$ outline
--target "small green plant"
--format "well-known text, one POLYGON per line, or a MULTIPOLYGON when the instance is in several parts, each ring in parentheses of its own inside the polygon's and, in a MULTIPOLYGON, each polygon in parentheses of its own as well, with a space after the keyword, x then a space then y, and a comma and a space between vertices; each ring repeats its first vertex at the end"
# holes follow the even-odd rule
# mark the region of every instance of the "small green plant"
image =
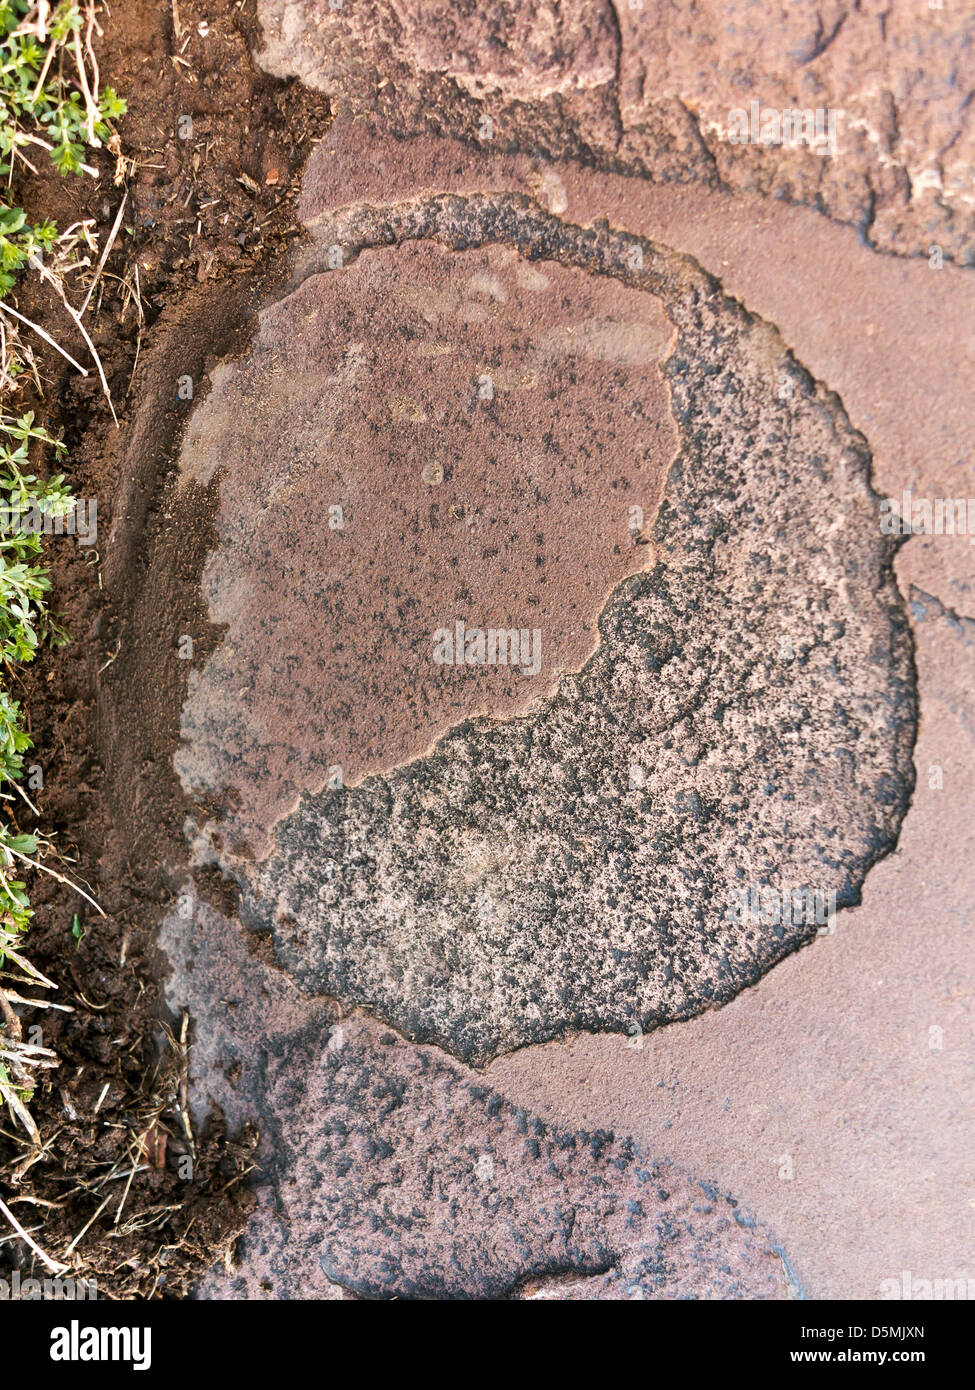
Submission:
POLYGON ((45 149, 61 174, 83 172, 86 147, 98 148, 111 136, 110 122, 125 113, 125 106, 110 86, 97 91, 97 69, 91 47, 91 35, 97 21, 91 0, 83 6, 68 0, 55 4, 30 4, 25 0, 0 0, 0 157, 7 162, 1 172, 9 173, 16 153, 31 145, 45 149))
MULTIPOLYGON (((63 633, 51 624, 45 602, 51 583, 47 571, 36 561, 43 545, 38 527, 47 518, 64 516, 74 503, 60 474, 44 482, 30 470, 28 451, 32 440, 51 447, 58 458, 64 446, 35 424, 32 412, 19 417, 0 416, 0 659, 7 665, 31 661, 45 635, 59 642, 63 633)), ((40 841, 36 835, 22 834, 0 821, 0 969, 36 986, 50 983, 33 968, 19 949, 32 915, 25 882, 14 874, 15 863, 27 861, 39 851, 40 841)), ((33 1092, 33 1076, 38 1066, 52 1065, 49 1050, 23 1043, 18 1020, 7 1004, 0 1036, 0 1095, 33 1136, 34 1132, 27 1108, 33 1092)), ((0 794, 7 783, 19 791, 24 755, 33 744, 23 725, 20 703, 0 687, 0 794)))
POLYGON ((49 220, 31 227, 27 225, 26 215, 22 209, 0 203, 0 292, 5 293, 16 285, 16 273, 24 267, 31 256, 50 249, 58 238, 55 224, 49 220))

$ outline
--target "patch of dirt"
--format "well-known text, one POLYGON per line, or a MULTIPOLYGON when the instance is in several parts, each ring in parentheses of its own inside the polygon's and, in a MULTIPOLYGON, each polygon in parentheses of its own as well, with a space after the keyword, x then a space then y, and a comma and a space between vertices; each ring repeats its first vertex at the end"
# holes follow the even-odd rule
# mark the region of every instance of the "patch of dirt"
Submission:
MULTIPOLYGON (((186 1072, 192 1020, 165 1020, 153 934, 157 906, 172 899, 165 846, 174 844, 182 815, 176 802, 152 806, 159 842, 134 846, 129 834, 139 786, 106 776, 113 722, 105 692, 117 675, 138 685, 139 668, 119 646, 118 607, 125 598, 125 565, 139 563, 142 527, 151 525, 189 407, 178 400, 177 370, 164 396, 152 395, 175 364, 173 343, 194 351, 199 381, 206 362, 236 346, 243 306, 264 294, 298 228, 292 206, 301 168, 331 119, 326 101, 292 83, 267 79, 250 60, 256 22, 252 0, 182 0, 169 6, 122 0, 102 15, 101 74, 130 104, 119 126, 119 147, 97 156, 100 179, 66 182, 44 169, 15 185, 12 193, 36 219, 53 216, 62 229, 80 218, 94 218, 102 248, 126 193, 126 210, 85 323, 104 365, 121 428, 116 432, 95 372, 80 378, 53 352, 38 355, 43 393, 22 401, 65 435, 68 477, 78 497, 98 499, 99 545, 85 549, 66 537, 49 545, 55 604, 73 639, 12 678, 13 694, 25 702, 35 747, 31 760, 43 769, 39 820, 16 813, 19 827, 54 832, 68 874, 86 881, 107 915, 103 919, 70 889, 40 874, 30 886, 37 917, 29 939, 31 960, 60 985, 56 1000, 73 1011, 24 1013, 62 1060, 32 1106, 45 1143, 40 1155, 0 1119, 0 1180, 7 1203, 40 1246, 98 1284, 99 1297, 180 1296, 222 1253, 227 1261, 251 1203, 243 1179, 252 1165, 253 1135, 228 1140, 220 1117, 195 1134, 187 1116, 186 1072), (126 469, 134 432, 143 466, 137 479, 126 469), (71 934, 75 914, 83 937, 71 934)), ((25 284, 16 302, 77 356, 84 348, 55 300, 25 284)), ((33 1255, 0 1231, 0 1268, 31 1266, 33 1255)))

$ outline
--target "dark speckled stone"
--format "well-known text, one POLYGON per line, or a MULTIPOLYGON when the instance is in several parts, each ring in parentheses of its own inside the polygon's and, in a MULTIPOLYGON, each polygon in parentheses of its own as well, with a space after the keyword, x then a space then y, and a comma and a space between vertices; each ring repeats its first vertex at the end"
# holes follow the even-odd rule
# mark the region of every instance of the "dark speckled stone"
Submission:
POLYGON ((234 924, 200 904, 190 925, 174 914, 162 936, 174 967, 172 995, 198 1019, 193 1054, 196 1097, 202 1106, 214 1100, 234 1126, 248 1119, 260 1127, 259 1204, 241 1244, 238 1268, 214 1270, 199 1293, 208 1298, 389 1298, 486 1299, 783 1298, 790 1295, 789 1275, 771 1236, 730 1198, 606 1130, 586 1132, 550 1126, 435 1050, 411 1044, 358 1016, 338 1021, 335 1007, 303 999, 285 976, 253 959, 234 924))

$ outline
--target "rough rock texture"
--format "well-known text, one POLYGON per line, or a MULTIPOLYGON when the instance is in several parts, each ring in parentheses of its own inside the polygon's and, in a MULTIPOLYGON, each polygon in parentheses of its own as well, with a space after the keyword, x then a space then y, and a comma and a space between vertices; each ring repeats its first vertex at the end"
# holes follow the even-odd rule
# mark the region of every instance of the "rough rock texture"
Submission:
POLYGON ((646 566, 649 550, 641 528, 654 516, 678 441, 667 387, 658 364, 675 336, 656 298, 552 262, 538 267, 497 245, 454 255, 435 243, 412 243, 365 257, 341 272, 316 274, 262 314, 254 345, 243 361, 214 370, 210 392, 188 426, 180 463, 186 480, 203 488, 222 478, 216 528, 219 544, 202 578, 212 620, 226 631, 184 705, 179 771, 190 791, 237 794, 224 832, 263 851, 265 832, 308 791, 410 760, 468 714, 510 715, 553 691, 563 670, 579 669, 597 646, 596 617, 618 580, 646 566), (456 658, 456 622, 476 631, 516 630, 520 650, 503 649, 506 664, 464 665, 466 641, 459 644, 460 664, 435 664, 433 635, 446 630, 456 658))
POLYGON ((203 1297, 500 1299, 785 1298, 796 1292, 788 1266, 767 1235, 732 1199, 606 1131, 586 1133, 547 1126, 432 1050, 414 1046, 358 1017, 337 1023, 334 1007, 302 1001, 283 976, 253 960, 232 923, 200 904, 191 929, 176 914, 164 925, 163 940, 181 982, 173 996, 199 1020, 194 1053, 198 1098, 217 1102, 235 1125, 250 1119, 261 1127, 262 1198, 242 1246, 240 1271, 215 1271, 200 1290, 203 1297))
POLYGON ((750 0, 719 0, 690 7, 664 0, 549 0, 537 5, 428 4, 425 0, 360 0, 335 8, 326 0, 260 0, 259 11, 266 37, 260 62, 277 76, 296 76, 333 97, 342 111, 371 113, 384 132, 432 130, 500 149, 574 158, 664 181, 704 180, 707 184, 801 202, 857 227, 879 249, 927 256, 932 245, 965 264, 975 259, 975 115, 971 106, 975 13, 949 0, 936 7, 913 0, 833 0, 815 7, 750 0), (821 111, 835 118, 835 142, 826 154, 804 142, 783 143, 767 123, 767 143, 732 143, 733 111, 749 111, 754 101, 760 111, 821 111))
MULTIPOLYGON (((566 676, 544 708, 506 723, 472 720, 445 736, 431 755, 386 775, 308 797, 276 827, 273 852, 256 866, 220 860, 243 884, 242 917, 253 930, 271 934, 277 959, 306 990, 364 1005, 405 1032, 472 1062, 574 1029, 645 1030, 726 1001, 822 926, 809 911, 741 921, 736 892, 810 890, 845 906, 856 901, 865 871, 892 843, 910 791, 914 709, 909 641, 868 476, 869 455, 836 401, 794 362, 773 330, 746 315, 688 260, 647 242, 564 224, 523 199, 494 196, 433 198, 382 210, 358 206, 315 221, 321 250, 340 244, 347 259, 371 245, 429 236, 460 248, 500 239, 529 256, 615 276, 662 297, 679 336, 666 365, 683 443, 650 535, 656 563, 618 588, 600 617, 600 648, 578 676, 566 676)), ((253 681, 253 658, 232 668, 243 690, 253 681)))
MULTIPOLYGON (((339 206, 349 198, 352 169, 356 202, 380 204, 412 198, 418 190, 468 194, 479 191, 523 193, 577 225, 597 227, 604 222, 690 254, 734 298, 779 330, 798 361, 816 378, 838 394, 853 424, 870 442, 875 489, 900 499, 905 487, 927 498, 972 493, 975 468, 975 393, 956 387, 971 376, 975 360, 975 278, 959 266, 877 255, 849 228, 829 222, 806 209, 693 184, 654 185, 645 179, 622 178, 567 162, 546 169, 527 156, 476 153, 458 141, 420 137, 407 141, 368 139, 360 123, 338 121, 307 167, 302 214, 314 228, 320 209, 339 206)), ((958 580, 975 585, 975 551, 966 538, 945 536, 932 547, 923 537, 913 544, 926 549, 953 606, 969 607, 958 580)))
POLYGON ((903 1299, 905 1270, 913 1297, 929 1297, 936 1280, 975 1280, 975 1115, 969 1099, 975 1092, 975 954, 975 627, 910 582, 923 579, 931 550, 952 544, 946 537, 909 541, 896 561, 916 635, 922 719, 916 751, 917 785, 897 849, 868 876, 861 906, 839 915, 835 932, 785 962, 727 1008, 645 1038, 639 1051, 612 1037, 585 1037, 499 1059, 486 1073, 490 1085, 552 1122, 629 1132, 656 1154, 680 1153, 682 1163, 757 1211, 782 1243, 809 1298, 903 1299))
MULTIPOLYGON (((665 366, 681 452, 645 534, 649 567, 618 586, 599 621, 600 650, 533 709, 460 724, 427 756, 339 791, 315 792, 276 824, 271 855, 253 865, 233 839, 249 814, 255 838, 295 792, 322 780, 315 739, 287 730, 294 766, 240 760, 206 693, 217 662, 249 692, 258 673, 227 575, 208 592, 229 625, 190 692, 182 768, 197 790, 230 793, 193 842, 197 865, 243 886, 247 934, 203 904, 166 925, 172 1003, 197 1019, 195 1102, 262 1125, 260 1200, 236 1273, 211 1276, 208 1296, 632 1296, 634 1274, 642 1295, 777 1296, 797 1278, 767 1258, 773 1239, 728 1223, 727 1199, 698 1196, 687 1170, 761 1214, 813 1297, 879 1296, 889 1276, 970 1277, 972 1121, 958 1099, 971 1091, 971 631, 975 571, 969 537, 915 537, 895 556, 904 613, 872 491, 974 496, 971 393, 959 388, 975 359, 970 272, 927 265, 929 243, 971 257, 971 112, 965 75, 971 16, 898 4, 773 12, 735 5, 683 32, 679 12, 565 5, 485 10, 268 3, 266 60, 281 74, 297 72, 370 120, 337 121, 309 170, 303 211, 315 237, 288 297, 265 314, 288 344, 287 311, 322 296, 341 314, 343 283, 427 255, 460 265, 501 248, 513 273, 564 271, 580 299, 612 281, 626 299, 661 300, 679 335, 665 366), (727 106, 842 103, 837 154, 726 144, 727 106), (749 884, 833 889, 849 909, 815 946, 757 977, 816 930, 812 923, 744 927, 725 920, 730 890, 749 884), (626 1211, 645 1151, 672 1173, 637 1229, 626 1211), (581 1035, 497 1057, 484 1082, 423 1042, 478 1060, 577 1028, 626 1030, 632 1037, 581 1035), (913 777, 914 675, 908 618, 916 636, 926 714, 913 777), (359 1017, 336 1025, 331 995, 396 1024, 410 1043, 359 1017), (660 1238, 677 1206, 677 1254, 658 1279, 660 1238), (638 1140, 608 1140, 609 1169, 580 1137, 602 1129, 638 1140), (418 126, 467 138, 392 139, 418 126), (702 1016, 642 1037, 642 1028, 705 1009, 702 1016)), ((214 458, 225 545, 233 539, 232 467, 199 434, 187 443, 187 507, 214 458)), ((253 374, 254 353, 217 373, 211 408, 253 374)), ((368 668, 373 693, 402 690, 403 664, 389 663, 368 668)), ((283 576, 306 538, 291 530, 271 556, 283 576)), ((480 672, 462 693, 468 714, 487 708, 480 672)), ((250 493, 256 536, 268 510, 250 493)))

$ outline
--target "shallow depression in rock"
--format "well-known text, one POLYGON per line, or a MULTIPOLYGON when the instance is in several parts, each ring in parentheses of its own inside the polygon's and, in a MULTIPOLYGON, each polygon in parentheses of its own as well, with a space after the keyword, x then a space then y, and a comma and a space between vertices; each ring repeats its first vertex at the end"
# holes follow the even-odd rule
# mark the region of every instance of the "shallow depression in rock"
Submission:
POLYGON ((561 672, 580 668, 598 644, 596 618, 614 584, 651 561, 647 536, 678 441, 662 367, 674 333, 657 299, 607 279, 555 264, 535 265, 497 245, 453 255, 437 245, 411 243, 363 254, 353 265, 314 276, 262 315, 254 346, 241 361, 215 371, 211 393, 192 418, 181 455, 185 479, 204 485, 219 477, 218 545, 202 577, 212 622, 227 628, 212 657, 190 683, 177 768, 191 792, 233 790, 236 803, 224 831, 262 850, 265 831, 307 791, 403 763, 425 752, 437 736, 469 715, 509 716, 554 690, 561 672))

